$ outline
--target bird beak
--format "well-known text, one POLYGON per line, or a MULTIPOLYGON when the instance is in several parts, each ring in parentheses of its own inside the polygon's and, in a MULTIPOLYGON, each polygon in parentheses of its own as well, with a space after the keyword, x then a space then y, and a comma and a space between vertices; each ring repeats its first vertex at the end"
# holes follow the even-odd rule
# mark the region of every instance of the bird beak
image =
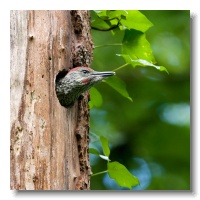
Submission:
POLYGON ((115 75, 115 72, 108 71, 102 72, 97 72, 95 71, 91 74, 97 76, 106 77, 115 75))

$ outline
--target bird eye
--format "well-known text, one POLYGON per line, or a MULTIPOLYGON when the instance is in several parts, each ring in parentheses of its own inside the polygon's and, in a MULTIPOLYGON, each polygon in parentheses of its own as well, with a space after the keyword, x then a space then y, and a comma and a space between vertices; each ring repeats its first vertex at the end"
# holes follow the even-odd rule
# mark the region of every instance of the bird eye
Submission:
POLYGON ((83 73, 86 74, 90 72, 86 70, 82 70, 83 73))

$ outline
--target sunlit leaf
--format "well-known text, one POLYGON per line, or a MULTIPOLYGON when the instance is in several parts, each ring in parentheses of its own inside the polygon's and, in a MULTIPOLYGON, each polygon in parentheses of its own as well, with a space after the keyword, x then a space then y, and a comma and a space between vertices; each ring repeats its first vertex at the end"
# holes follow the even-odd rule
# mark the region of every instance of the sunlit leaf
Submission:
POLYGON ((124 10, 115 10, 113 11, 109 10, 107 11, 107 15, 110 19, 115 18, 121 19, 120 18, 126 19, 126 14, 127 16, 128 12, 124 10))
POLYGON ((109 157, 110 153, 110 150, 107 138, 103 137, 105 136, 100 136, 100 139, 102 146, 103 151, 105 156, 109 157))
POLYGON ((118 24, 118 20, 117 19, 113 19, 111 20, 110 21, 111 25, 117 25, 118 24))
POLYGON ((97 13, 93 11, 91 11, 92 21, 91 22, 91 26, 94 27, 98 28, 99 29, 106 29, 110 28, 110 24, 109 26, 102 18, 98 17, 97 13))
POLYGON ((91 12, 95 12, 97 14, 101 13, 103 11, 101 10, 91 10, 91 12))
POLYGON ((107 12, 107 10, 100 10, 96 12, 99 17, 103 19, 108 19, 107 12))
POLYGON ((131 102, 132 100, 132 99, 129 95, 126 89, 126 85, 125 84, 122 80, 115 76, 111 77, 108 77, 110 78, 103 81, 105 82, 113 88, 123 96, 130 100, 131 102))
POLYGON ((155 59, 152 53, 152 50, 150 45, 146 38, 145 34, 139 31, 133 30, 126 30, 125 33, 123 40, 122 50, 122 54, 128 55, 133 59, 141 59, 146 60, 152 63, 155 63, 155 59))
POLYGON ((140 11, 136 10, 127 10, 128 14, 126 15, 126 19, 121 19, 121 24, 125 26, 129 29, 133 29, 143 32, 147 31, 152 25, 153 27, 153 24, 147 19, 145 15, 143 15, 140 11))
POLYGON ((117 54, 118 56, 122 56, 125 60, 125 61, 133 66, 133 67, 138 66, 146 67, 149 66, 153 67, 161 71, 164 71, 168 73, 169 74, 166 68, 162 66, 158 66, 153 64, 146 60, 140 59, 130 59, 132 58, 128 55, 121 54, 117 54))
POLYGON ((127 27, 123 25, 119 25, 119 29, 122 31, 127 29, 127 27))
POLYGON ((138 185, 139 183, 139 182, 138 178, 134 176, 129 172, 125 166, 117 162, 108 162, 107 164, 108 172, 109 176, 116 181, 118 185, 122 187, 126 187, 130 189, 132 189, 132 187, 138 185))
POLYGON ((110 160, 108 156, 100 155, 98 156, 101 157, 103 159, 107 161, 111 161, 110 160))

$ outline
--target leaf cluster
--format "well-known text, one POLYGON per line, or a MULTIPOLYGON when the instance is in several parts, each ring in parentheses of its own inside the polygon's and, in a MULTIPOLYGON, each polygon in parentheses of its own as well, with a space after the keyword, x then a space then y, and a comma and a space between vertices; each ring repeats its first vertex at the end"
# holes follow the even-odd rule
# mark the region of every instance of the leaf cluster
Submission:
MULTIPOLYGON (((103 44, 99 46, 95 46, 95 48, 102 48, 106 46, 118 45, 121 46, 121 51, 115 56, 120 56, 124 59, 125 63, 123 65, 116 68, 112 71, 117 71, 127 66, 132 66, 134 69, 136 66, 143 67, 153 67, 158 70, 168 72, 165 67, 156 65, 156 62, 154 57, 152 51, 150 44, 146 38, 145 32, 154 25, 138 10, 112 10, 114 11, 108 10, 97 10, 95 11, 91 11, 91 18, 92 16, 91 25, 92 29, 100 31, 110 31, 115 38, 115 32, 121 31, 125 34, 120 44, 103 44)), ((124 97, 132 101, 132 99, 129 95, 125 85, 124 81, 117 76, 108 79, 103 81, 117 91, 120 94, 124 97)), ((91 91, 91 96, 90 109, 94 106, 102 106, 102 99, 101 95, 94 87, 91 91)))
POLYGON ((112 162, 109 161, 111 161, 109 158, 110 154, 110 150, 108 140, 104 136, 100 136, 100 140, 103 151, 104 156, 100 154, 99 151, 94 148, 90 148, 89 151, 90 153, 98 156, 103 159, 107 161, 107 170, 91 175, 93 176, 98 175, 104 173, 108 173, 109 177, 114 180, 118 185, 122 187, 126 187, 130 189, 135 186, 139 184, 139 182, 138 178, 133 175, 129 172, 125 166, 120 163, 116 161, 112 162))

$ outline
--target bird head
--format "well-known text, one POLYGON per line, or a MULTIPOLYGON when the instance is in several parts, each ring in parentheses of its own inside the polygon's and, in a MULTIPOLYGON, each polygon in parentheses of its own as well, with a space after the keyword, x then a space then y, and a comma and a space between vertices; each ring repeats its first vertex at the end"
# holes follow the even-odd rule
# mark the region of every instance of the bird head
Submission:
POLYGON ((88 90, 95 84, 110 76, 116 75, 115 74, 115 72, 108 71, 100 72, 95 71, 92 69, 88 67, 84 67, 80 66, 82 67, 77 67, 72 69, 62 78, 57 81, 56 82, 56 90, 57 96, 62 106, 68 107, 69 105, 73 105, 75 100, 84 92, 88 90))
POLYGON ((74 85, 81 86, 92 86, 96 83, 97 83, 110 76, 116 75, 115 74, 115 72, 107 71, 103 72, 99 72, 95 71, 92 69, 88 67, 78 67, 71 69, 66 76, 66 79, 68 79, 72 80, 77 83, 74 85))

